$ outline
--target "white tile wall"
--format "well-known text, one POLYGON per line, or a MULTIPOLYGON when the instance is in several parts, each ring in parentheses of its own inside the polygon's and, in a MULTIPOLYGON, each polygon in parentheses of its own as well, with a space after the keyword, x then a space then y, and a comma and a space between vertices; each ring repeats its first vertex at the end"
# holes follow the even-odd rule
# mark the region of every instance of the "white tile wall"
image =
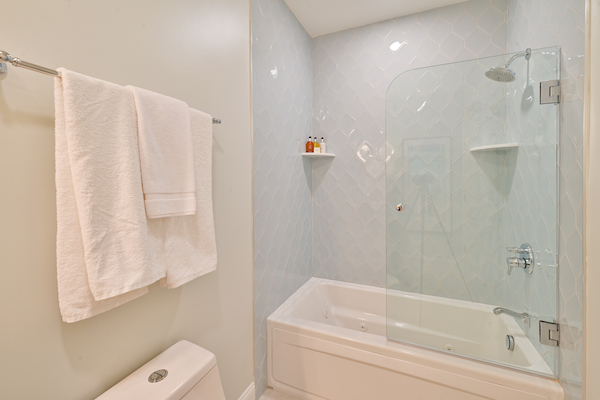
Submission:
POLYGON ((507 278, 507 305, 510 309, 528 313, 533 316, 530 328, 521 324, 534 346, 552 368, 556 369, 556 349, 539 343, 538 319, 553 322, 557 321, 557 203, 558 193, 557 170, 558 121, 559 105, 539 105, 539 81, 558 79, 560 56, 557 47, 533 49, 529 63, 523 58, 516 59, 510 67, 517 73, 517 80, 506 86, 509 93, 507 127, 509 141, 519 143, 519 149, 511 161, 512 178, 507 207, 508 245, 514 247, 528 242, 535 251, 535 267, 532 275, 517 270, 507 278))
MULTIPOLYGON (((313 132, 327 139, 331 151, 338 155, 333 161, 317 161, 313 170, 313 215, 315 220, 313 231, 315 276, 385 287, 385 162, 386 158, 385 137, 385 99, 388 86, 400 73, 415 68, 506 53, 507 5, 506 1, 472 0, 467 2, 320 37, 313 39, 312 47, 313 69, 313 132)), ((405 121, 414 121, 414 108, 431 87, 427 79, 422 79, 419 93, 405 103, 397 104, 405 121)), ((474 95, 466 84, 457 95, 458 102, 452 107, 459 107, 474 95)), ((420 113, 417 127, 428 127, 432 119, 426 113, 436 110, 433 104, 430 110, 420 113)), ((424 167, 425 159, 420 155, 413 160, 415 170, 424 167)), ((453 109, 447 109, 441 118, 454 119, 453 109)), ((477 116, 480 102, 476 102, 469 111, 477 116)))
POLYGON ((506 306, 506 287, 504 257, 506 242, 506 208, 508 187, 507 160, 515 151, 471 152, 469 148, 508 142, 505 131, 507 102, 504 85, 487 79, 483 73, 490 68, 506 62, 505 55, 407 71, 393 81, 387 93, 387 155, 387 288, 506 306), (404 211, 398 213, 395 207, 399 202, 405 205, 404 211))
POLYGON ((309 162, 302 159, 300 152, 306 139, 311 133, 312 78, 311 65, 311 39, 292 13, 283 0, 253 0, 252 5, 252 68, 253 90, 254 156, 254 226, 255 342, 255 370, 257 399, 267 387, 266 334, 267 317, 299 287, 312 276, 312 227, 311 170, 309 162))
MULTIPOLYGON (((253 0, 252 5, 253 29, 253 68, 255 143, 255 203, 256 291, 257 383, 259 396, 265 386, 264 331, 267 315, 313 272, 315 276, 385 286, 385 161, 387 156, 384 140, 386 91, 392 80, 402 72, 414 68, 559 44, 563 52, 562 82, 568 93, 560 107, 562 135, 561 139, 560 197, 561 226, 559 247, 560 271, 559 320, 563 327, 559 372, 569 400, 581 398, 582 263, 581 259, 582 209, 583 54, 584 0, 476 0, 313 39, 311 55, 310 39, 281 0, 253 0), (294 154, 301 151, 306 137, 312 133, 325 137, 331 151, 338 155, 333 161, 317 160, 312 167, 294 154), (312 131, 306 124, 312 88, 312 131)), ((440 278, 434 268, 421 275, 421 287, 433 293, 440 289, 447 295, 461 289, 461 283, 450 275, 440 278)), ((406 151, 417 151, 410 168, 436 170, 441 174, 446 168, 444 163, 431 166, 437 155, 432 149, 441 144, 434 141, 406 151)), ((475 94, 465 85, 455 93, 455 106, 463 109, 475 94)), ((417 97, 395 105, 406 114, 421 100, 417 97)), ((424 113, 414 121, 429 129, 433 120, 424 113)), ((418 89, 427 96, 430 81, 424 78, 418 89)), ((430 97, 431 111, 437 111, 434 97, 430 97)), ((461 237, 472 237, 467 228, 461 237)), ((451 118, 455 113, 447 112, 444 118, 451 118)))
POLYGON ((585 2, 581 0, 509 0, 508 43, 509 51, 516 51, 528 47, 560 46, 563 56, 561 62, 561 77, 564 94, 560 107, 561 123, 559 180, 560 186, 559 201, 560 223, 558 252, 559 258, 559 279, 558 313, 561 326, 561 341, 559 363, 559 374, 561 383, 565 389, 567 400, 581 399, 582 365, 583 290, 582 253, 583 213, 582 202, 583 180, 583 106, 585 2))

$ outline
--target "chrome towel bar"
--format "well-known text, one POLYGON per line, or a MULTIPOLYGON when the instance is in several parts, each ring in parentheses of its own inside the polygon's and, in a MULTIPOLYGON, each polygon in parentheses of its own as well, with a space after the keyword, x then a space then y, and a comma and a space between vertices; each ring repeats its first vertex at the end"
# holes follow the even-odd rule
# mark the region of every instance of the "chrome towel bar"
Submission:
MULTIPOLYGON (((24 61, 17 57, 13 57, 8 53, 4 51, 0 50, 0 77, 8 72, 6 66, 9 63, 16 67, 20 67, 47 75, 60 78, 60 74, 58 71, 34 64, 24 61)), ((221 119, 212 118, 212 124, 222 124, 221 119)))

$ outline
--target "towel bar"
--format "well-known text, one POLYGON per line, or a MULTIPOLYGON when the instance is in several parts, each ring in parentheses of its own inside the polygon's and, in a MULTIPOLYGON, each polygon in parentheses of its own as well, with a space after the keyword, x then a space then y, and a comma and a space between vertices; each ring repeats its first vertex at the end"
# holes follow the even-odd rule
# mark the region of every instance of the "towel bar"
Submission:
MULTIPOLYGON (((58 71, 44 67, 24 61, 17 57, 13 57, 8 53, 4 51, 0 50, 0 76, 1 76, 7 73, 7 64, 10 63, 14 66, 24 68, 33 71, 42 73, 51 76, 60 78, 60 75, 58 71)), ((212 124, 220 124, 222 123, 221 119, 212 118, 212 124)))

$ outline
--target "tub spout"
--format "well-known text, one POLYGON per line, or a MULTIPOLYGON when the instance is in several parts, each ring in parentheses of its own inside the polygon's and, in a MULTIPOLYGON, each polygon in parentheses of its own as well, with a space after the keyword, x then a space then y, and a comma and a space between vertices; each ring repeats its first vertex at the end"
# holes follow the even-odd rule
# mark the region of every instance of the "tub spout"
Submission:
POLYGON ((496 315, 499 315, 503 313, 510 315, 514 317, 519 318, 529 327, 530 325, 530 318, 531 318, 529 314, 525 312, 523 313, 518 313, 514 311, 508 309, 504 307, 498 307, 493 309, 493 313, 496 315))

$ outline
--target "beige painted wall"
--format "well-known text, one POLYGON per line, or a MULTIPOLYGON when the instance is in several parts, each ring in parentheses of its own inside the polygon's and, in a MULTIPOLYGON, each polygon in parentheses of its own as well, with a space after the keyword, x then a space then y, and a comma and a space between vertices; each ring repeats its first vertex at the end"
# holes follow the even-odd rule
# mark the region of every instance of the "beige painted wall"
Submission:
POLYGON ((584 395, 586 400, 600 400, 600 340, 600 289, 600 248, 598 244, 600 240, 600 226, 597 222, 600 218, 600 209, 598 205, 600 201, 600 116, 597 112, 600 108, 600 75, 597 67, 600 63, 600 0, 586 0, 586 97, 585 130, 584 135, 585 163, 584 175, 585 179, 584 221, 585 233, 584 237, 585 243, 584 254, 585 258, 584 281, 585 298, 584 307, 584 395))
POLYGON ((219 263, 217 271, 171 291, 153 285, 147 295, 101 315, 71 325, 61 322, 57 300, 55 249, 54 123, 53 78, 14 67, 0 84, 0 372, 0 399, 92 399, 180 338, 190 340, 216 353, 227 398, 236 400, 253 380, 252 267, 252 215, 249 38, 249 0, 111 0, 95 1, 69 0, 20 0, 3 4, 0 48, 22 59, 50 67, 62 67, 119 84, 131 84, 181 99, 193 107, 223 119, 224 124, 214 128, 214 199, 219 263))

